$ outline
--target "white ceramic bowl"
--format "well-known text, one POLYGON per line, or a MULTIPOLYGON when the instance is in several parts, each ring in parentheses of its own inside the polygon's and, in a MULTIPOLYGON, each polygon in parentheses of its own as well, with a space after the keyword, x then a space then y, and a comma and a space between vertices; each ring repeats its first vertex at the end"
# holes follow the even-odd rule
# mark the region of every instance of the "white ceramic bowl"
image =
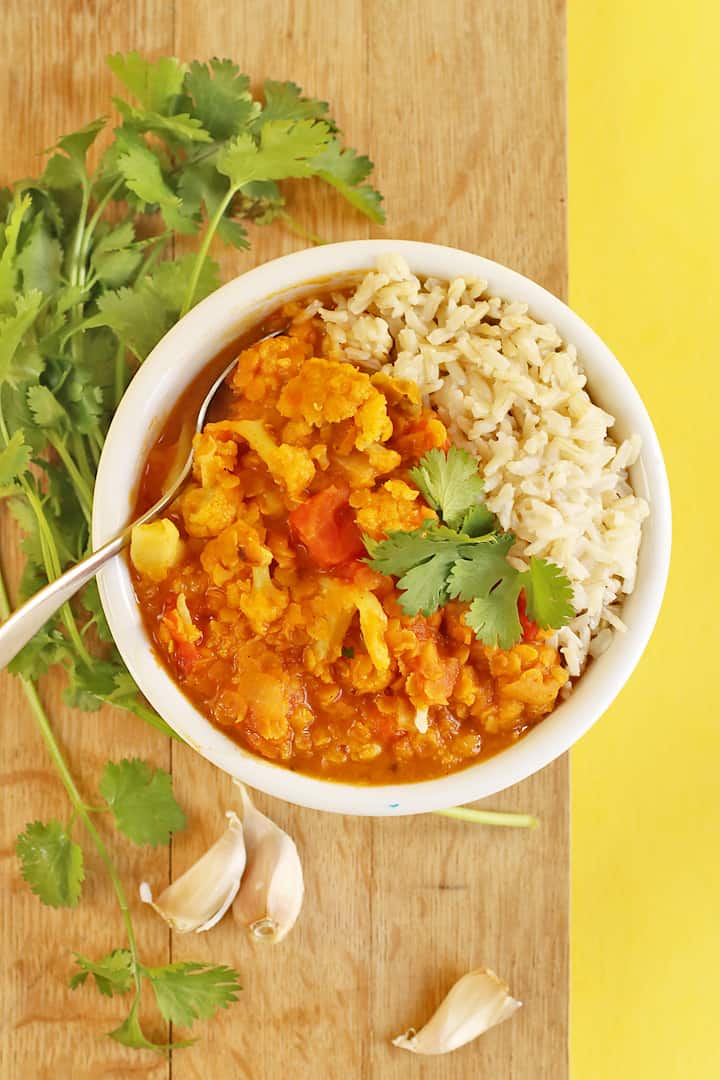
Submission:
POLYGON ((644 405, 625 371, 599 337, 566 305, 537 284, 506 267, 465 251, 418 242, 378 240, 340 243, 297 252, 251 270, 208 297, 173 327, 155 348, 132 381, 112 422, 99 466, 93 516, 93 542, 98 546, 128 523, 142 464, 171 407, 195 376, 226 345, 286 299, 311 292, 319 280, 339 283, 373 266, 379 253, 391 251, 404 255, 414 273, 448 279, 465 275, 485 278, 494 294, 528 303, 531 314, 556 326, 563 337, 577 347, 595 402, 616 416, 616 437, 639 431, 643 442, 642 457, 632 471, 633 486, 650 503, 651 514, 644 526, 636 588, 622 612, 629 631, 616 637, 608 651, 591 664, 566 701, 518 743, 490 759, 443 778, 409 784, 374 786, 349 785, 300 775, 248 753, 208 722, 181 692, 154 655, 137 607, 125 559, 117 558, 102 571, 99 584, 103 607, 118 647, 130 671, 151 704, 184 739, 210 761, 251 786, 294 803, 318 809, 358 815, 391 815, 424 812, 465 803, 498 792, 538 771, 568 749, 601 716, 629 678, 647 643, 659 611, 667 577, 671 539, 671 514, 667 478, 658 441, 644 405))

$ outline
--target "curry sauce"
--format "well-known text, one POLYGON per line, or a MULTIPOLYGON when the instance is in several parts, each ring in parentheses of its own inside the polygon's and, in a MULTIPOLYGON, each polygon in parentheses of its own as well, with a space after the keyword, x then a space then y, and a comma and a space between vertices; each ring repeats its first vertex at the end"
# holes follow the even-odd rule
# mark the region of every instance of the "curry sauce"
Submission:
MULTIPOLYGON (((407 473, 428 449, 449 446, 446 428, 434 410, 423 407, 416 384, 355 368, 332 348, 320 319, 307 319, 302 304, 286 304, 239 346, 239 362, 215 401, 202 433, 195 437, 193 475, 162 521, 140 527, 130 550, 134 585, 145 623, 164 665, 198 709, 250 752, 294 770, 326 778, 365 783, 408 782, 440 776, 501 751, 551 711, 568 676, 557 653, 537 631, 507 652, 481 644, 463 620, 466 605, 454 601, 428 618, 403 614, 394 580, 367 566, 363 535, 379 540, 394 530, 411 530, 436 517, 407 473), (286 333, 260 343, 257 338, 286 324, 286 333)), ((225 353, 181 399, 146 462, 136 510, 142 511, 158 498, 177 455, 184 423, 193 416, 213 373, 229 361, 225 353)))

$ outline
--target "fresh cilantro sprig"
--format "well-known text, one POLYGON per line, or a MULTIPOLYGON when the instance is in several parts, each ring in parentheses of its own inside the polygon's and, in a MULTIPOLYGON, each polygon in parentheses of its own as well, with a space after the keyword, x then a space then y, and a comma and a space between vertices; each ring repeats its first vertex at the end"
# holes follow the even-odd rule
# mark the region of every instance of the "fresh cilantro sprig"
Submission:
MULTIPOLYGON (((208 256, 214 238, 243 251, 249 247, 247 224, 267 224, 278 219, 301 231, 288 215, 281 184, 287 179, 316 179, 336 187, 350 204, 375 221, 383 220, 381 196, 366 183, 373 163, 342 145, 327 102, 304 96, 295 83, 266 80, 261 97, 251 94, 249 78, 230 60, 194 61, 188 65, 170 56, 151 62, 134 52, 110 56, 108 64, 129 95, 112 99, 122 120, 111 132, 105 115, 56 141, 41 175, 0 191, 0 497, 23 529, 26 564, 18 595, 21 602, 88 552, 94 478, 107 427, 133 371, 178 317, 219 285, 218 265, 208 256), (197 250, 167 262, 162 258, 176 237, 197 237, 197 250), (96 168, 90 159, 98 142, 106 142, 96 168)), ((168 735, 173 733, 142 699, 98 616, 97 589, 91 584, 73 607, 67 603, 15 660, 10 670, 36 679, 58 663, 68 672, 67 703, 87 710, 110 703, 133 711, 168 735)))
MULTIPOLYGON (((163 1052, 189 1045, 189 1041, 156 1044, 142 1030, 137 1014, 143 986, 149 985, 165 1020, 188 1028, 196 1019, 206 1019, 235 1000, 240 989, 237 972, 222 965, 192 962, 174 963, 158 967, 145 966, 140 960, 125 895, 111 859, 92 822, 92 816, 103 811, 111 812, 117 828, 137 844, 168 844, 171 833, 184 828, 186 819, 172 792, 170 775, 161 768, 155 769, 138 759, 107 762, 99 785, 105 805, 90 808, 82 802, 72 780, 65 784, 74 806, 74 816, 84 820, 110 873, 126 923, 128 948, 117 949, 97 961, 75 953, 77 971, 70 977, 69 986, 75 990, 91 977, 100 993, 110 997, 134 991, 127 1018, 109 1034, 124 1045, 163 1052)), ((72 827, 53 820, 47 823, 31 822, 15 842, 23 879, 44 904, 54 907, 76 907, 80 901, 85 872, 82 846, 71 838, 72 827)))
POLYGON ((455 447, 450 447, 447 453, 438 448, 430 449, 408 473, 422 493, 429 506, 437 512, 450 529, 459 529, 466 515, 480 504, 484 489, 476 461, 468 451, 455 447))
POLYGON ((518 571, 507 559, 516 539, 513 534, 502 532, 494 515, 482 501, 483 485, 475 459, 466 451, 452 446, 446 454, 437 448, 427 452, 409 474, 444 524, 433 522, 408 532, 393 531, 381 542, 364 535, 369 565, 376 571, 397 577, 401 608, 408 614, 429 616, 453 598, 470 604, 464 620, 484 644, 509 650, 523 635, 518 608, 520 595, 524 590, 527 616, 543 629, 559 629, 573 617, 572 586, 559 567, 543 559, 531 557, 527 571, 518 571))
MULTIPOLYGON (((295 83, 266 80, 261 97, 251 94, 249 78, 229 59, 185 64, 172 56, 149 62, 134 52, 110 57, 109 66, 130 95, 112 99, 121 121, 111 132, 106 115, 57 140, 40 175, 0 190, 0 498, 21 527, 25 565, 18 596, 20 603, 87 554, 95 475, 107 428, 133 372, 177 318, 219 285, 218 265, 208 256, 214 238, 244 252, 249 246, 248 226, 279 221, 302 236, 310 234, 288 214, 282 184, 287 179, 317 179, 335 188, 350 205, 374 221, 384 220, 381 195, 366 182, 373 164, 343 144, 326 102, 305 96, 295 83), (163 262, 178 237, 196 239, 196 251, 163 262)), ((100 783, 103 807, 89 808, 79 793, 38 695, 34 681, 60 664, 67 674, 66 704, 89 711, 108 703, 132 711, 165 734, 174 733, 144 701, 111 640, 95 583, 89 584, 75 604, 65 604, 11 663, 74 809, 69 822, 30 823, 16 842, 22 874, 44 904, 73 907, 80 901, 84 872, 83 848, 72 836, 74 823, 81 821, 109 874, 125 922, 128 946, 96 962, 80 956, 73 986, 92 976, 101 994, 134 992, 129 1015, 111 1036, 128 1046, 169 1049, 146 1038, 138 1019, 140 987, 150 983, 165 1019, 182 1025, 207 1016, 236 998, 237 977, 229 968, 190 963, 154 968, 141 965, 122 883, 92 816, 101 810, 111 814, 118 829, 137 843, 160 844, 185 823, 172 795, 169 775, 135 760, 108 764, 100 783)), ((7 590, 0 572, 0 619, 10 614, 7 590)))
POLYGON ((72 840, 67 829, 58 821, 54 820, 45 824, 38 821, 29 824, 16 840, 16 853, 20 862, 22 875, 32 891, 44 904, 54 907, 75 907, 79 903, 84 874, 84 858, 81 846, 72 840))
POLYGON ((171 776, 162 769, 152 769, 140 759, 126 760, 117 763, 107 762, 100 783, 100 792, 112 812, 117 828, 135 843, 155 846, 168 843, 171 834, 184 828, 186 823, 185 815, 173 797, 171 776))

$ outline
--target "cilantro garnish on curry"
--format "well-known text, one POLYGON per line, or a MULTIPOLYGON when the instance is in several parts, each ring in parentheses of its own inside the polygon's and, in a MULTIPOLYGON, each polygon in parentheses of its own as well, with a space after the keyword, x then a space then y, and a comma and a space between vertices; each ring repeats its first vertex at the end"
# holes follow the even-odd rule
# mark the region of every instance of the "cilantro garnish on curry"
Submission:
MULTIPOLYGON (((193 476, 164 519, 136 529, 131 550, 135 586, 143 615, 159 654, 187 695, 211 720, 253 753, 307 774, 361 782, 411 781, 445 774, 502 750, 551 711, 569 676, 548 636, 573 616, 570 584, 556 565, 533 557, 522 572, 510 560, 514 540, 482 502, 483 486, 475 458, 449 442, 446 428, 435 409, 424 407, 415 383, 353 366, 330 343, 321 320, 306 315, 306 306, 293 302, 276 314, 274 324, 290 324, 283 335, 246 347, 203 432, 196 437, 193 476)), ((138 509, 154 501, 171 466, 183 411, 181 405, 148 459, 138 509)))

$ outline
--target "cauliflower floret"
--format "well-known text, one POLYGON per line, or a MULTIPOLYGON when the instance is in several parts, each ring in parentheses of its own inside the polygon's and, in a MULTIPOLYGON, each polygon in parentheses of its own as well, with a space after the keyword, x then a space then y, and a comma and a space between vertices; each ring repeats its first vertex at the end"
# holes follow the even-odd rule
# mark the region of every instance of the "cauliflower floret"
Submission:
POLYGON ((237 652, 237 669, 241 674, 236 683, 238 708, 237 721, 243 721, 262 738, 276 743, 289 735, 289 718, 302 697, 302 689, 295 674, 289 671, 282 661, 262 641, 254 640, 244 644, 237 652))
POLYGON ((240 598, 239 607, 247 618, 254 632, 258 634, 266 633, 270 625, 282 616, 288 606, 289 600, 287 592, 275 586, 270 577, 268 565, 252 567, 252 590, 240 598))
POLYGON ((236 519, 243 504, 238 488, 219 486, 203 487, 191 484, 183 492, 179 498, 178 505, 187 533, 193 537, 205 538, 216 536, 236 519))
POLYGON ((282 335, 265 341, 252 346, 241 353, 231 379, 232 388, 239 392, 249 401, 261 401, 277 395, 282 387, 300 368, 305 358, 311 354, 311 347, 308 342, 282 335))
POLYGON ((392 531, 410 531, 421 526, 425 520, 436 518, 436 514, 419 499, 419 492, 400 480, 388 480, 376 491, 361 490, 353 492, 350 498, 350 505, 356 510, 355 519, 360 530, 375 539, 380 539, 392 531))
POLYGON ((401 464, 401 456, 397 452, 374 442, 363 454, 357 450, 352 450, 346 454, 335 454, 335 461, 342 469, 346 476, 349 484, 352 489, 373 487, 378 477, 391 472, 401 464))
POLYGON ((345 362, 313 357, 305 363, 300 373, 289 381, 283 389, 278 402, 278 412, 288 419, 302 419, 311 426, 319 427, 328 422, 335 423, 352 417, 358 409, 375 391, 370 382, 369 376, 345 362))
POLYGON ((284 487, 292 498, 299 498, 311 482, 315 474, 315 467, 308 451, 304 448, 275 443, 260 420, 238 420, 236 421, 225 421, 205 426, 208 431, 223 430, 244 439, 258 455, 267 467, 276 482, 284 487))
POLYGON ((232 439, 220 440, 213 437, 207 430, 195 435, 193 441, 193 476, 205 487, 216 484, 220 479, 227 480, 233 479, 236 486, 238 482, 236 477, 231 476, 237 462, 238 446, 232 439))
POLYGON ((310 646, 308 658, 313 666, 330 664, 339 658, 344 640, 356 611, 359 613, 361 633, 374 668, 383 671, 390 667, 390 659, 385 637, 388 619, 380 602, 373 592, 333 578, 323 578, 320 584, 320 591, 310 606, 311 616, 308 625, 308 631, 315 644, 310 646))
POLYGON ((376 669, 384 671, 390 667, 390 657, 385 638, 388 621, 387 616, 379 600, 374 593, 363 590, 356 590, 355 604, 359 613, 361 633, 370 657, 376 669))
POLYGON ((400 466, 402 459, 399 453, 384 446, 377 444, 372 444, 367 449, 367 455, 370 463, 377 476, 389 473, 400 466))
POLYGON ((278 411, 287 418, 301 419, 307 424, 318 428, 328 423, 337 423, 352 418, 356 429, 354 444, 359 450, 366 450, 372 443, 388 441, 392 434, 392 424, 388 417, 385 396, 373 386, 368 374, 355 368, 347 362, 314 357, 306 362, 299 374, 284 387, 278 402, 278 411))
POLYGON ((352 587, 333 578, 327 577, 321 579, 319 592, 308 605, 308 632, 314 643, 308 650, 307 659, 312 669, 319 664, 330 664, 339 658, 344 640, 356 611, 352 587))
POLYGON ((355 414, 354 421, 358 431, 355 441, 356 448, 362 451, 367 449, 374 443, 382 443, 389 439, 393 431, 392 423, 388 417, 385 398, 381 394, 374 392, 355 414))
POLYGON ((242 577, 247 567, 260 566, 268 566, 272 560, 272 553, 262 543, 258 532, 245 521, 238 520, 206 544, 200 556, 201 565, 216 586, 222 586, 232 579, 242 577))
POLYGON ((135 568, 139 573, 155 582, 159 582, 164 579, 172 568, 177 565, 182 557, 184 546, 177 528, 173 522, 168 519, 162 519, 134 527, 131 534, 130 557, 135 568))
POLYGON ((182 592, 178 594, 175 609, 172 613, 175 617, 176 632, 181 638, 190 643, 194 644, 202 638, 202 633, 198 627, 194 624, 188 607, 185 594, 182 592))

